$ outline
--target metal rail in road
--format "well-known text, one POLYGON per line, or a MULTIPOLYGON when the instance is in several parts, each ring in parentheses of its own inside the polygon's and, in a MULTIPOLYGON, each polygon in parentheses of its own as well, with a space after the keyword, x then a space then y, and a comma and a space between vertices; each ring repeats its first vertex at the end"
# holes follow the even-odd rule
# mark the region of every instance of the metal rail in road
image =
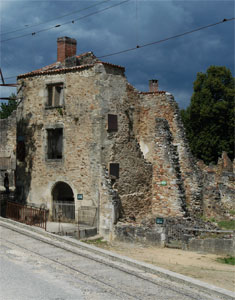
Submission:
POLYGON ((137 262, 132 264, 127 262, 136 262, 118 255, 112 254, 108 255, 108 251, 101 250, 90 246, 78 247, 84 243, 73 241, 69 238, 58 237, 51 234, 47 234, 39 229, 32 231, 32 228, 28 229, 26 225, 19 225, 14 222, 0 219, 1 231, 1 245, 5 245, 5 248, 14 251, 24 257, 24 266, 38 262, 45 273, 50 265, 50 275, 56 276, 61 276, 65 284, 70 285, 72 290, 76 289, 80 296, 78 299, 139 299, 165 299, 175 299, 185 300, 200 299, 205 300, 228 299, 234 299, 231 292, 208 285, 201 288, 192 283, 181 280, 173 279, 171 271, 167 279, 167 270, 163 277, 146 269, 143 269, 149 265, 137 262))

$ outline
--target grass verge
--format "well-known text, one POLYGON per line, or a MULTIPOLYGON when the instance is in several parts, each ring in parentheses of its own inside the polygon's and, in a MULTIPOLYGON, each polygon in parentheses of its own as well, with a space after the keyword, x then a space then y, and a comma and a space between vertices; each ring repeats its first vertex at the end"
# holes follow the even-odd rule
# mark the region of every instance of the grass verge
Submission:
POLYGON ((100 247, 104 246, 108 246, 108 242, 104 240, 102 239, 104 238, 97 238, 99 239, 89 240, 82 240, 82 242, 84 242, 88 244, 92 244, 92 245, 100 247))
POLYGON ((235 265, 235 257, 231 256, 230 257, 218 258, 217 259, 218 262, 231 265, 235 265))
POLYGON ((228 220, 224 221, 220 221, 218 222, 218 226, 223 229, 231 230, 235 230, 235 220, 228 220))

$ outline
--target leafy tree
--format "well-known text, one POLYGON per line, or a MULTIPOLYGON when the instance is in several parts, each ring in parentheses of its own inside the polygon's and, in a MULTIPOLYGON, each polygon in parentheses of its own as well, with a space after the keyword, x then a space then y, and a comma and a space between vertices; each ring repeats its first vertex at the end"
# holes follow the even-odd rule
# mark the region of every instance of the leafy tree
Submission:
POLYGON ((191 103, 187 109, 181 111, 181 115, 192 152, 198 159, 202 159, 206 164, 213 163, 217 163, 218 159, 221 155, 222 151, 226 151, 232 160, 234 157, 234 131, 235 111, 234 107, 235 87, 235 81, 229 69, 225 67, 217 66, 210 66, 205 74, 203 73, 198 73, 196 80, 194 83, 194 92, 191 98, 191 103))
MULTIPOLYGON (((11 115, 11 114, 15 109, 16 111, 17 106, 17 102, 14 100, 9 100, 8 103, 1 103, 0 106, 0 119, 4 119, 11 115)), ((9 98, 14 99, 16 99, 16 96, 13 92, 9 98)))

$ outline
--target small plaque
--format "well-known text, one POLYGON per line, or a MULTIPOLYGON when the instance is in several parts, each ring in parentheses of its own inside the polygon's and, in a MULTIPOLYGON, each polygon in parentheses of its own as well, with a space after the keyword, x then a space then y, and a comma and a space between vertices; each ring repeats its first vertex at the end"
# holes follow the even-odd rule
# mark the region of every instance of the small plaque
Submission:
POLYGON ((77 194, 77 200, 83 200, 83 194, 77 194))
POLYGON ((157 217, 156 220, 156 224, 162 224, 160 225, 164 224, 164 218, 157 217))
POLYGON ((161 185, 164 186, 168 185, 167 184, 167 182, 165 181, 161 181, 161 185))

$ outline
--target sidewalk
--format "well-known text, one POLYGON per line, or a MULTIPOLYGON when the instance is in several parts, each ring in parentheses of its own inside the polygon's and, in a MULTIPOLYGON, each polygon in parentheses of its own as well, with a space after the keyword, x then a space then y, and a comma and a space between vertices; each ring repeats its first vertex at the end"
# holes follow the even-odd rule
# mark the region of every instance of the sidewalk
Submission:
MULTIPOLYGON (((10 229, 50 244, 77 254, 82 255, 93 260, 104 263, 114 268, 122 269, 126 269, 130 272, 132 272, 130 268, 138 270, 137 275, 138 276, 148 277, 153 274, 165 279, 182 284, 196 290, 207 293, 221 299, 234 299, 235 294, 229 291, 183 275, 146 263, 142 262, 105 250, 87 244, 68 237, 62 237, 45 231, 41 229, 15 222, 8 219, 0 218, 0 225, 10 229)), ((137 271, 133 270, 133 274, 137 271)))

